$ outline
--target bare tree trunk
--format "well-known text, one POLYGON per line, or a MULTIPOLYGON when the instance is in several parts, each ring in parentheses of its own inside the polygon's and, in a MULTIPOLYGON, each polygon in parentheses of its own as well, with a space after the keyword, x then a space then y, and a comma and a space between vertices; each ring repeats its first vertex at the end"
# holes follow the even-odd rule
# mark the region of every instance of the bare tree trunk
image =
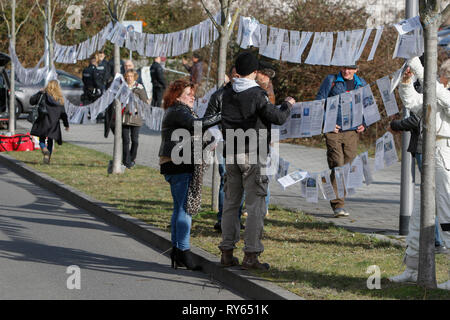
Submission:
MULTIPOLYGON (((117 98, 114 102, 115 112, 115 120, 114 139, 113 162, 113 173, 118 174, 123 173, 121 168, 122 160, 123 149, 122 140, 122 123, 121 104, 117 98)), ((114 70, 115 74, 120 72, 120 48, 116 43, 114 46, 114 70)))
MULTIPOLYGON (((228 43, 239 11, 239 7, 235 12, 234 17, 230 25, 227 24, 231 16, 231 7, 236 0, 221 0, 220 2, 221 22, 219 26, 206 6, 203 0, 201 2, 206 12, 219 33, 219 53, 217 85, 218 88, 224 84, 225 79, 227 56, 227 51, 228 43)), ((217 161, 214 161, 212 169, 212 211, 218 211, 219 188, 220 182, 217 161)))
MULTIPOLYGON (((16 129, 15 126, 16 122, 15 97, 15 65, 11 60, 10 83, 9 109, 9 120, 8 133, 14 134, 16 129)), ((12 13, 11 18, 11 23, 10 44, 15 51, 16 44, 16 23, 15 19, 16 5, 16 0, 11 0, 11 9, 12 13)))
POLYGON ((436 18, 439 13, 440 5, 440 1, 429 1, 425 4, 424 0, 420 0, 420 11, 422 23, 424 27, 424 39, 425 43, 424 54, 424 79, 423 102, 423 116, 424 122, 423 127, 423 159, 421 179, 421 206, 419 258, 418 281, 418 285, 428 288, 436 288, 435 260, 434 249, 435 227, 435 212, 436 208, 435 199, 435 155, 436 133, 436 86, 437 64, 437 33, 440 20, 436 18))
MULTIPOLYGON (((115 174, 119 174, 123 173, 122 160, 123 151, 122 136, 122 120, 121 105, 117 98, 114 102, 115 114, 114 142, 112 173, 115 174)), ((112 19, 114 23, 122 23, 125 17, 128 5, 128 0, 108 0, 110 1, 103 0, 108 9, 112 19)), ((120 47, 115 44, 114 47, 114 73, 120 73, 120 47)))

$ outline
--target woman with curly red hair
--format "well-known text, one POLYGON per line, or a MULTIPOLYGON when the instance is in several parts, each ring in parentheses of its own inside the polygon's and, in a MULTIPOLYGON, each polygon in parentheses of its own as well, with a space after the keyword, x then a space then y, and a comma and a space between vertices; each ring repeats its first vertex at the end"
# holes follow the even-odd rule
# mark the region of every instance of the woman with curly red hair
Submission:
POLYGON ((191 270, 198 270, 201 268, 194 263, 190 250, 190 233, 192 217, 186 209, 189 188, 193 181, 194 169, 194 164, 192 154, 186 162, 183 159, 180 164, 172 158, 172 151, 178 158, 185 150, 179 148, 181 141, 172 141, 172 134, 175 130, 184 129, 192 139, 192 134, 194 130, 194 122, 201 122, 202 130, 206 130, 220 122, 221 118, 220 114, 199 119, 193 111, 194 101, 194 96, 193 85, 187 80, 181 79, 175 81, 170 84, 165 93, 163 107, 166 111, 162 122, 161 139, 161 144, 159 152, 160 162, 160 173, 164 175, 166 180, 170 185, 173 202, 173 212, 171 220, 171 237, 173 249, 171 253, 172 267, 183 266, 191 270))

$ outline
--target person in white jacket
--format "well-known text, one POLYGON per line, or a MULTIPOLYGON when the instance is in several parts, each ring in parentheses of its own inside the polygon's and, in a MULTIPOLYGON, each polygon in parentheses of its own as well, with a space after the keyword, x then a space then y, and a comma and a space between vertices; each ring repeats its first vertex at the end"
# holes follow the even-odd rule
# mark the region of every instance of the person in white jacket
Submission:
MULTIPOLYGON (((446 88, 450 75, 448 59, 441 67, 439 71, 440 77, 442 83, 436 82, 437 109, 436 112, 436 148, 435 152, 436 166, 435 184, 436 196, 436 211, 442 232, 441 237, 446 247, 450 247, 450 91, 446 88)), ((389 278, 394 282, 417 282, 417 274, 419 262, 420 207, 420 198, 415 200, 414 209, 409 224, 409 231, 407 239, 407 247, 404 262, 406 265, 406 269, 402 274, 389 278)), ((424 70, 419 58, 415 57, 408 63, 409 67, 405 72, 401 83, 399 86, 399 93, 405 107, 421 117, 423 113, 423 95, 417 92, 414 88, 412 79, 413 75, 418 79, 423 87, 424 70)), ((450 290, 450 279, 446 282, 437 286, 442 289, 450 290)))

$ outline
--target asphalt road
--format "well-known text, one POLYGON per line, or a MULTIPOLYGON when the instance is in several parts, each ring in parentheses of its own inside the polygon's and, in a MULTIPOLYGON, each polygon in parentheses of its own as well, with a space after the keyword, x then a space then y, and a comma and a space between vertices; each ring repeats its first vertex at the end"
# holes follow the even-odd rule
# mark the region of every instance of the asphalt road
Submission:
POLYGON ((175 270, 170 268, 170 259, 159 252, 136 240, 120 230, 107 224, 84 211, 66 202, 54 194, 29 182, 0 165, 0 300, 9 299, 147 299, 187 300, 237 300, 245 298, 228 290, 218 283, 212 282, 206 274, 180 269, 175 270))

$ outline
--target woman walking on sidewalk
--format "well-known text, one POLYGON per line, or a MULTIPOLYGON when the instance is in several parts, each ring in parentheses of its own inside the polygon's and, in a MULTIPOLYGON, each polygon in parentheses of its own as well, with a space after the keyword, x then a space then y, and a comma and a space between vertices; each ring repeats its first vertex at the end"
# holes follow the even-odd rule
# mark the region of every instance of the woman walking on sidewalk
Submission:
MULTIPOLYGON (((139 134, 140 128, 143 124, 142 115, 139 114, 137 108, 132 115, 128 104, 122 109, 123 119, 122 133, 123 151, 123 163, 129 170, 135 166, 135 160, 137 156, 139 141, 139 134), (130 146, 130 141, 131 143, 131 149, 130 146)), ((139 77, 137 72, 133 70, 127 70, 125 74, 125 80, 130 90, 141 100, 146 103, 149 103, 146 92, 143 86, 137 82, 138 77, 139 77)))
POLYGON ((64 106, 64 99, 58 80, 51 80, 45 89, 38 92, 30 98, 30 105, 39 105, 38 110, 39 115, 37 119, 33 124, 31 131, 31 135, 39 137, 40 146, 44 156, 43 162, 49 165, 53 147, 54 140, 60 145, 62 144, 62 137, 60 125, 60 120, 62 120, 67 132, 69 129, 69 124, 67 115, 64 106))
MULTIPOLYGON (((173 249, 171 253, 172 267, 183 266, 191 270, 198 270, 201 268, 194 263, 190 249, 190 233, 192 217, 188 209, 188 195, 193 189, 196 196, 201 195, 201 176, 198 176, 197 165, 193 161, 193 149, 189 150, 179 148, 181 144, 177 141, 172 141, 172 134, 176 130, 184 130, 191 138, 194 131, 194 123, 200 122, 203 131, 220 122, 221 116, 218 114, 200 119, 193 113, 194 97, 193 85, 186 80, 177 80, 170 84, 164 96, 163 108, 165 109, 165 113, 162 124, 161 137, 161 144, 159 152, 160 164, 160 173, 163 174, 166 180, 170 185, 173 202, 173 212, 171 220, 171 236, 173 249), (183 159, 187 156, 188 160, 179 162, 172 158, 172 150, 174 155, 183 159)), ((199 205, 199 198, 190 200, 189 205, 195 204, 199 205)))

